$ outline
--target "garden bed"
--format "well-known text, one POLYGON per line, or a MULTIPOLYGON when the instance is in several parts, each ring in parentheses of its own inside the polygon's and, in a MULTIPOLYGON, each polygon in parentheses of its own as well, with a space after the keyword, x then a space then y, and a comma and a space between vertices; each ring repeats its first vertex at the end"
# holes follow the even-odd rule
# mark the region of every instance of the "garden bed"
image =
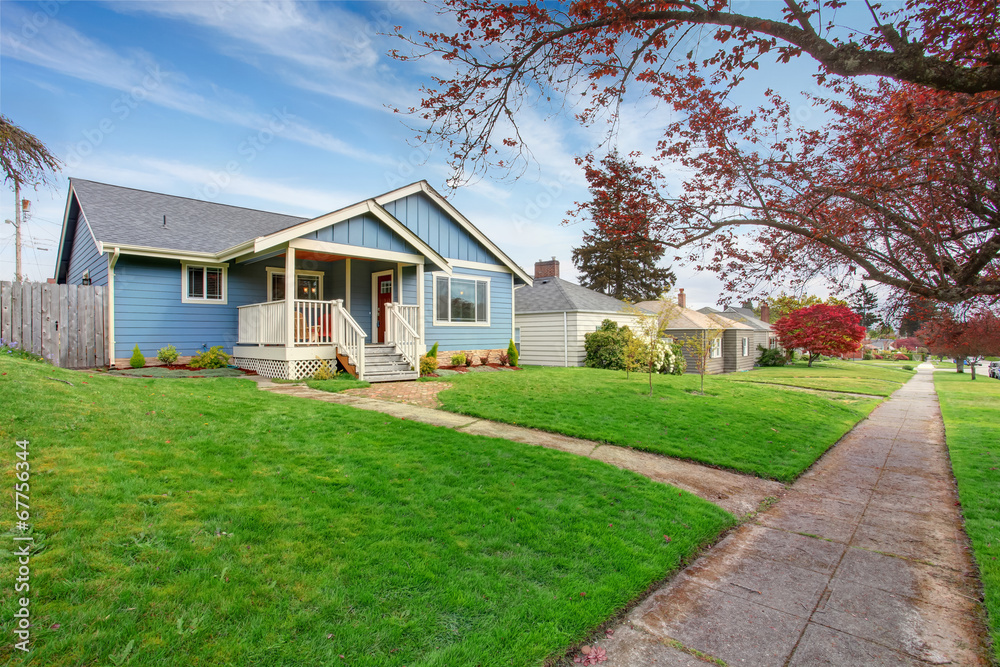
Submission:
POLYGON ((241 369, 228 367, 211 369, 201 368, 192 368, 187 365, 162 365, 137 368, 116 369, 107 371, 108 375, 116 376, 151 378, 195 378, 218 377, 242 377, 248 375, 255 375, 254 371, 245 371, 241 369))

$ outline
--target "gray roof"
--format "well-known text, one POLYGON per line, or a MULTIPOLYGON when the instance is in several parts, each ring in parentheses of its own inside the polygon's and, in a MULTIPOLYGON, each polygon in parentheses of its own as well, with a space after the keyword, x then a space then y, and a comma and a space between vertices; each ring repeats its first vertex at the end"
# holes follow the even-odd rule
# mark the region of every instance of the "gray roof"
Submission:
POLYGON ((217 253, 246 241, 287 228, 308 220, 303 218, 226 205, 71 178, 71 185, 78 198, 85 217, 97 240, 107 245, 120 244, 193 252, 217 253))
POLYGON ((615 313, 624 311, 630 304, 607 295, 569 282, 557 277, 534 279, 533 285, 521 287, 515 290, 515 314, 522 314, 542 312, 602 312, 615 313))
POLYGON ((773 330, 772 325, 756 317, 752 309, 739 307, 729 307, 724 311, 724 315, 739 322, 746 324, 756 330, 767 331, 773 330))

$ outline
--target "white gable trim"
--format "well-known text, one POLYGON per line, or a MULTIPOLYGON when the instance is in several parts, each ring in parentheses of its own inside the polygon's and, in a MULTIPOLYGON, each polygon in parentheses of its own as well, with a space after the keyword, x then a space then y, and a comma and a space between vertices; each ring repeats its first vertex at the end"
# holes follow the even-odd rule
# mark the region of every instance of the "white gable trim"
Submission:
POLYGON ((443 209, 475 238, 485 246, 509 268, 514 275, 520 278, 527 284, 532 284, 532 278, 512 260, 495 244, 479 230, 463 215, 443 197, 439 194, 425 181, 420 181, 376 197, 375 201, 380 205, 418 193, 422 192, 443 209))

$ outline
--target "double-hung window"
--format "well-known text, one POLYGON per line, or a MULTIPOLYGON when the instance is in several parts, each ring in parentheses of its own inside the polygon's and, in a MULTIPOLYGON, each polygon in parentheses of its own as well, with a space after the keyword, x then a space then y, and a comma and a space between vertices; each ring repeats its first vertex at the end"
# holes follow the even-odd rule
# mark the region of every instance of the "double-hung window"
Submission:
POLYGON ((749 337, 742 337, 742 356, 749 356, 749 337))
POLYGON ((710 358, 717 358, 722 356, 722 340, 721 336, 715 338, 711 341, 710 358))
POLYGON ((489 325, 489 280, 480 278, 437 275, 434 282, 434 324, 489 325))
POLYGON ((208 303, 225 304, 227 300, 227 290, 226 286, 227 272, 225 265, 208 265, 182 264, 182 303, 208 303))

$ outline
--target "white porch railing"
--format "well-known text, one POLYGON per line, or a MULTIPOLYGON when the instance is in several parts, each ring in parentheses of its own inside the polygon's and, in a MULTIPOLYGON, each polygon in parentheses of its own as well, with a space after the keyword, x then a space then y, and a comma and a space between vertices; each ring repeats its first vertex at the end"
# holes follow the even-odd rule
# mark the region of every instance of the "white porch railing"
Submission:
POLYGON ((397 312, 403 318, 413 331, 419 332, 419 305, 414 305, 394 304, 397 312))
POLYGON ((403 356, 411 365, 415 369, 419 369, 419 357, 418 352, 419 336, 416 330, 407 320, 408 309, 416 309, 416 306, 404 306, 394 303, 385 304, 386 312, 386 342, 394 344, 403 356))
POLYGON ((285 305, 283 301, 271 301, 271 302, 252 304, 238 307, 238 345, 284 345, 286 336, 285 323, 285 305))
POLYGON ((286 302, 282 300, 248 305, 238 307, 238 345, 273 345, 294 347, 326 345, 336 346, 342 354, 346 354, 360 376, 364 373, 365 361, 364 332, 343 306, 343 300, 329 301, 297 300, 293 301, 293 317, 292 340, 287 342, 286 313, 286 302))

